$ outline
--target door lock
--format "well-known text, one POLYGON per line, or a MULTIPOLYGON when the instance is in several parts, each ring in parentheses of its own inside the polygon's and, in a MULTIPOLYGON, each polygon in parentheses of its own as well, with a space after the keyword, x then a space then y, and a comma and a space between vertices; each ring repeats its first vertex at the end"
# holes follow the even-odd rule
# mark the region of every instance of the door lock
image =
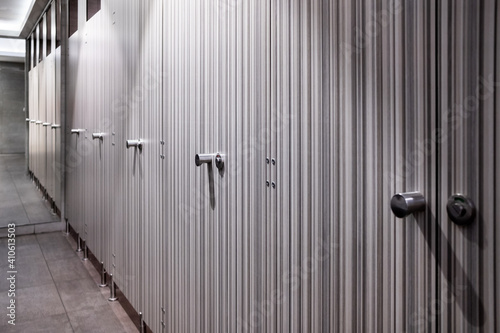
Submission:
POLYGON ((455 224, 460 225, 466 225, 470 224, 474 221, 476 213, 475 206, 471 199, 461 194, 454 194, 448 199, 447 208, 447 212, 449 217, 455 224))

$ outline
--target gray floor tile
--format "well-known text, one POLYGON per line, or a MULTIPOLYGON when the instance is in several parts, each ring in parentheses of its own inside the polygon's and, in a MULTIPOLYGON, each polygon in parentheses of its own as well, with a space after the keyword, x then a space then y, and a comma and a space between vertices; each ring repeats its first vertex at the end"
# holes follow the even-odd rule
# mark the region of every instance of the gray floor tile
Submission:
POLYGON ((45 285, 21 289, 17 289, 16 294, 17 316, 17 320, 19 323, 28 322, 46 317, 51 315, 64 314, 65 310, 62 303, 57 290, 53 282, 52 283, 45 285))
POLYGON ((7 224, 13 223, 19 225, 21 225, 29 223, 28 215, 27 215, 23 205, 18 201, 11 199, 4 202, 0 202, 0 227, 5 227, 9 225, 7 224))
POLYGON ((0 331, 7 333, 18 333, 22 332, 31 333, 70 333, 74 332, 71 326, 70 322, 66 313, 56 315, 44 317, 36 320, 20 323, 16 323, 16 326, 8 325, 3 325, 0 322, 0 331))
MULTIPOLYGON (((0 155, 0 228, 7 226, 10 223, 14 223, 20 226, 26 225, 60 221, 58 217, 50 213, 50 208, 47 202, 44 201, 41 193, 27 175, 25 168, 25 159, 24 155, 0 155)), ((6 233, 3 231, 0 236, 6 233)), ((36 230, 32 228, 29 230, 36 230)))
POLYGON ((108 301, 104 298, 102 296, 98 287, 92 279, 87 279, 57 282, 56 285, 67 312, 90 310, 93 311, 102 306, 107 305, 108 301))
MULTIPOLYGON (((34 233, 34 225, 26 225, 24 226, 16 226, 16 236, 29 235, 35 234, 34 233)), ((0 228, 0 238, 7 237, 8 233, 8 229, 6 228, 0 228)))
POLYGON ((108 305, 105 305, 91 310, 87 310, 68 312, 68 315, 73 328, 76 333, 85 332, 120 333, 124 332, 125 330, 121 323, 116 317, 111 309, 108 305))
POLYGON ((77 255, 71 248, 69 244, 63 237, 62 233, 55 233, 55 236, 53 240, 47 240, 47 235, 54 235, 54 232, 49 234, 37 234, 37 238, 39 239, 39 243, 43 254, 46 261, 60 260, 62 259, 73 258, 77 255))
POLYGON ((40 234, 36 235, 37 242, 41 245, 46 244, 54 244, 52 243, 66 244, 69 242, 68 241, 63 233, 49 233, 45 234, 40 234))
POLYGON ((2 173, 4 174, 0 174, 0 185, 1 183, 0 192, 0 202, 2 202, 12 197, 14 195, 12 194, 16 194, 17 190, 15 186, 15 183, 10 179, 10 175, 7 173, 2 173))
POLYGON ((49 284, 53 282, 52 277, 45 261, 31 261, 33 262, 22 264, 17 264, 17 289, 25 288, 43 285, 49 284))
MULTIPOLYGON (((9 268, 8 263, 7 263, 3 261, 0 266, 0 293, 2 294, 6 294, 6 291, 9 290, 9 281, 6 279, 10 276, 9 275, 7 272, 9 271, 9 268)), ((0 309, 3 309, 3 307, 0 307, 0 309)))
POLYGON ((88 262, 83 263, 79 257, 75 256, 73 258, 65 259, 54 261, 50 261, 47 263, 53 279, 56 283, 59 282, 86 279, 91 278, 87 270, 83 265, 92 264, 88 262))
MULTIPOLYGON (((16 241, 16 261, 20 264, 25 264, 33 262, 44 261, 44 257, 43 256, 42 251, 38 243, 30 244, 23 244, 16 241)), ((25 237, 31 237, 29 236, 22 236, 25 237)), ((20 239, 21 237, 17 238, 20 239)))
POLYGON ((61 221, 55 221, 57 222, 52 222, 44 223, 34 224, 35 229, 35 233, 40 234, 38 233, 43 233, 62 232, 65 228, 65 223, 61 221))

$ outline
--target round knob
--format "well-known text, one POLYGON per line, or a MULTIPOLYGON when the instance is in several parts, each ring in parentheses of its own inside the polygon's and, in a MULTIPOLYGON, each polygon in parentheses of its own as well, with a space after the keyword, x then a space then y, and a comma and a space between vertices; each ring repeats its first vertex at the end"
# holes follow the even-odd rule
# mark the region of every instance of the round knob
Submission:
POLYGON ((460 225, 467 225, 473 222, 476 214, 475 210, 475 206, 471 199, 461 194, 453 194, 449 199, 447 205, 447 212, 449 217, 455 224, 460 225))
POLYGON ((391 200, 391 209, 396 217, 403 218, 415 212, 421 211, 425 210, 425 206, 426 204, 424 196, 419 192, 409 192, 405 193, 399 193, 394 195, 391 200))

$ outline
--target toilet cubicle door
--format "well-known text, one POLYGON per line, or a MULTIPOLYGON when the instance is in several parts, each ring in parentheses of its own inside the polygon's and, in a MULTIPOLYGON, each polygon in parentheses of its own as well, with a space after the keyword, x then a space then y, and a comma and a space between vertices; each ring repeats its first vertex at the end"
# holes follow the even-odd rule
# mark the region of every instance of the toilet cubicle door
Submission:
POLYGON ((115 240, 116 256, 115 276, 117 285, 121 288, 134 308, 139 311, 143 308, 140 291, 142 271, 141 260, 142 251, 141 247, 143 215, 142 189, 145 171, 145 165, 142 150, 135 146, 126 147, 126 140, 140 140, 143 134, 141 128, 143 121, 143 111, 141 107, 140 72, 138 68, 140 43, 139 28, 139 2, 129 0, 111 2, 114 37, 119 50, 116 54, 119 65, 117 69, 117 94, 119 101, 114 108, 115 113, 114 117, 116 126, 116 156, 115 167, 118 171, 120 193, 116 194, 116 206, 123 211, 119 213, 124 217, 116 222, 115 240))
POLYGON ((228 200, 228 207, 224 210, 228 218, 230 260, 235 264, 231 276, 235 276, 237 282, 230 285, 236 296, 234 306, 230 306, 231 312, 230 331, 281 331, 277 318, 280 306, 276 300, 277 284, 280 279, 278 272, 281 263, 280 249, 281 240, 288 237, 277 232, 275 208, 272 201, 277 192, 271 183, 276 183, 276 178, 271 177, 271 171, 277 167, 270 162, 277 157, 271 147, 277 143, 273 137, 274 129, 271 123, 273 107, 271 93, 275 83, 271 78, 271 44, 271 23, 274 17, 271 10, 273 1, 229 1, 224 3, 224 10, 236 13, 235 23, 236 37, 236 89, 235 108, 230 110, 221 120, 228 146, 227 170, 222 178, 228 200))
POLYGON ((438 204, 436 232, 440 250, 437 254, 438 276, 438 296, 429 309, 441 331, 466 332, 491 332, 498 330, 500 317, 498 285, 500 281, 498 262, 500 234, 496 224, 500 219, 500 201, 495 192, 498 188, 500 171, 498 164, 500 145, 497 132, 499 128, 499 68, 500 32, 498 23, 500 19, 500 8, 495 1, 476 2, 472 1, 444 1, 438 6, 440 26, 439 37, 441 48, 438 56, 440 60, 438 89, 440 96, 438 127, 440 131, 439 144, 440 169, 438 173, 438 204), (448 213, 448 204, 451 211, 465 218, 454 223, 448 213), (460 198, 449 201, 454 194, 460 194, 470 199, 470 203, 460 198), (475 209, 475 218, 465 219, 475 209))
POLYGON ((242 222, 243 216, 235 216, 238 210, 243 209, 235 191, 237 174, 248 170, 236 170, 238 161, 236 147, 242 144, 241 137, 237 136, 241 113, 236 106, 236 20, 238 1, 164 1, 163 6, 164 38, 163 52, 164 80, 163 93, 164 152, 165 158, 162 182, 165 195, 163 214, 164 218, 164 298, 166 331, 210 331, 215 332, 234 331, 236 319, 236 277, 236 225, 242 222), (195 164, 195 154, 207 154, 207 163, 195 164), (215 163, 215 153, 220 153, 225 165, 215 163))
POLYGON ((270 176, 276 179, 276 199, 279 269, 277 276, 279 331, 329 331, 366 332, 389 331, 400 332, 416 330, 421 323, 424 331, 435 331, 435 321, 429 319, 427 305, 436 295, 436 254, 437 248, 432 216, 436 211, 436 151, 421 152, 436 125, 435 93, 432 89, 436 66, 435 58, 436 46, 429 37, 436 33, 432 2, 411 2, 404 6, 392 1, 342 1, 338 2, 293 0, 289 1, 276 1, 272 10, 273 62, 272 124, 276 147, 269 150, 276 156, 276 172, 271 167, 270 176), (390 210, 390 200, 394 193, 420 191, 427 200, 428 210, 397 220, 390 210))
POLYGON ((161 0, 141 1, 138 10, 141 43, 138 62, 140 75, 137 79, 133 94, 141 111, 141 139, 143 143, 141 158, 143 162, 142 191, 140 202, 142 208, 141 215, 142 219, 140 239, 142 243, 139 259, 141 264, 140 269, 142 275, 140 291, 144 298, 143 303, 137 310, 143 313, 143 319, 153 332, 161 332, 162 328, 163 314, 162 307, 164 307, 162 295, 163 287, 163 262, 164 252, 161 247, 164 243, 163 232, 165 227, 163 197, 163 188, 164 166, 168 163, 177 163, 175 158, 166 159, 164 149, 166 142, 163 119, 164 113, 173 111, 163 109, 163 81, 166 76, 163 68, 162 45, 163 47, 162 10, 165 2, 161 0))
POLYGON ((72 129, 81 129, 82 125, 80 108, 81 100, 81 82, 83 74, 80 69, 80 34, 77 32, 69 37, 67 80, 67 86, 66 90, 67 96, 67 124, 64 133, 67 142, 66 149, 66 200, 68 204, 67 211, 67 218, 73 229, 82 237, 82 221, 81 214, 82 208, 81 198, 83 190, 80 179, 82 178, 83 162, 83 156, 81 144, 83 136, 80 134, 72 133, 72 129))

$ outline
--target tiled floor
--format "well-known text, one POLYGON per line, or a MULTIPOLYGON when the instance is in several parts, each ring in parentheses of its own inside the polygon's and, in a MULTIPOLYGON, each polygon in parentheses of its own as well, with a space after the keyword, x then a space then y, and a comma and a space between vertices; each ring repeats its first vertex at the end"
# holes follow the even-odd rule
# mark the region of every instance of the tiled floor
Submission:
POLYGON ((9 224, 14 223, 19 227, 30 225, 31 226, 39 224, 46 224, 59 221, 58 216, 51 214, 47 202, 43 200, 41 192, 37 190, 33 183, 27 175, 25 165, 25 158, 24 154, 12 154, 6 155, 0 154, 0 228, 5 227, 9 224))
POLYGON ((0 238, 0 332, 46 332, 50 333, 67 332, 137 332, 137 329, 119 302, 108 302, 109 288, 98 288, 99 275, 90 261, 81 261, 82 254, 75 252, 76 245, 74 239, 60 232, 42 234, 21 236, 16 238, 16 283, 15 288, 16 326, 8 325, 7 308, 10 298, 8 294, 9 284, 7 280, 9 268, 7 261, 7 238, 0 238))

